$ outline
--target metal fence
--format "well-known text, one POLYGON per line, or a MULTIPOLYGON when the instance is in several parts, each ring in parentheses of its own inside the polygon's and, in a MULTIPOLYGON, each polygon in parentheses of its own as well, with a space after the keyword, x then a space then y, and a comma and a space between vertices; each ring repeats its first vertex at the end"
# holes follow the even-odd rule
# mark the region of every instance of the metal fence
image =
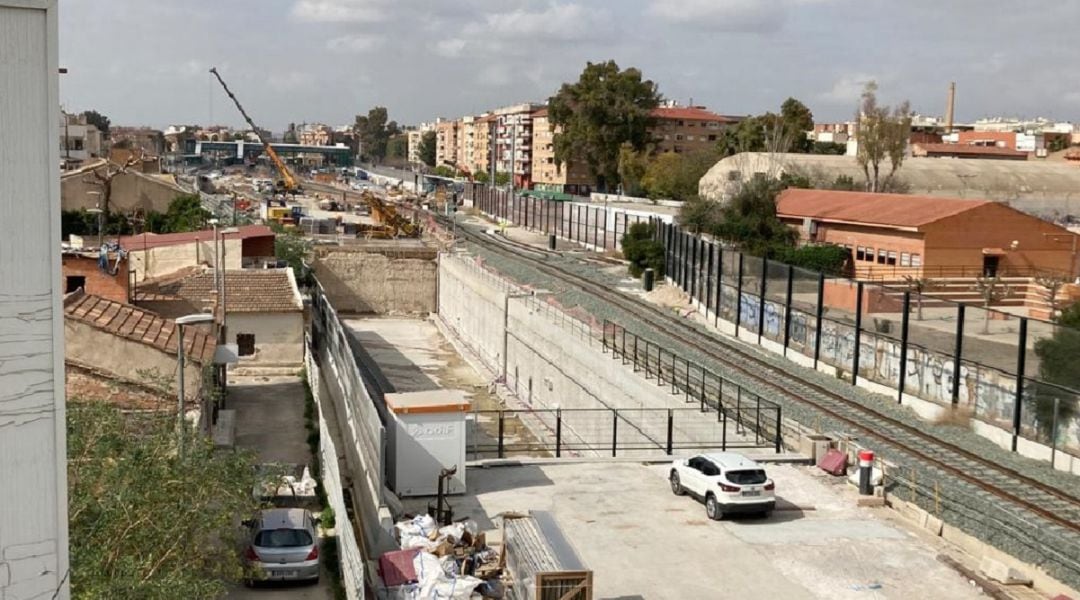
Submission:
POLYGON ((774 344, 779 353, 800 352, 814 362, 834 366, 853 384, 862 379, 895 389, 899 403, 904 395, 967 411, 976 419, 1010 432, 1014 452, 1021 438, 1046 446, 1048 459, 1061 450, 1080 457, 1080 375, 1063 364, 1076 359, 1071 349, 1080 348, 1080 331, 1028 316, 1024 306, 1008 311, 949 300, 915 287, 932 288, 934 281, 910 282, 904 289, 835 277, 735 251, 666 223, 656 223, 655 235, 666 247, 666 271, 671 282, 685 291, 709 318, 733 324, 735 336, 774 344))
POLYGON ((621 238, 635 223, 651 223, 658 217, 615 206, 600 206, 583 203, 530 196, 521 196, 512 191, 474 183, 465 186, 464 192, 465 200, 478 210, 490 217, 507 221, 528 229, 555 235, 559 238, 580 243, 592 249, 600 251, 617 251, 621 249, 621 238))

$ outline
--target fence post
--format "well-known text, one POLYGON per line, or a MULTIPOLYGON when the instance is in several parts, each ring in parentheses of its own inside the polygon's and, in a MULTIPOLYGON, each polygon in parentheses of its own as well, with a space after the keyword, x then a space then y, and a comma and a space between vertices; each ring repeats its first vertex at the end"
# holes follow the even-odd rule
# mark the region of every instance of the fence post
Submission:
POLYGON ((760 420, 761 398, 755 393, 756 400, 755 415, 755 445, 760 445, 760 434, 761 424, 760 420))
POLYGON ((626 347, 625 343, 626 339, 626 331, 624 327, 620 327, 621 333, 620 356, 622 364, 624 365, 627 363, 625 355, 626 353, 626 347))
POLYGON ((694 236, 691 239, 691 261, 690 284, 690 291, 691 303, 700 296, 699 287, 700 278, 699 277, 699 267, 700 263, 699 256, 701 248, 700 237, 694 236))
POLYGON ((705 314, 707 319, 708 312, 710 311, 713 296, 711 292, 713 276, 713 264, 715 244, 708 244, 708 251, 704 290, 706 310, 705 314))
POLYGON ((701 405, 700 408, 701 412, 706 412, 706 383, 705 385, 706 377, 706 371, 704 366, 701 366, 701 384, 699 396, 701 405))
POLYGON ((825 276, 823 272, 819 272, 817 294, 816 318, 815 327, 816 331, 815 335, 814 352, 814 369, 817 369, 820 356, 821 341, 822 333, 823 303, 825 276))
POLYGON ((497 455, 499 459, 504 458, 504 411, 500 410, 498 416, 498 430, 497 455))
POLYGON ((768 258, 762 257, 762 268, 761 275, 759 305, 757 329, 758 329, 758 337, 757 344, 761 345, 764 327, 764 321, 766 302, 767 279, 768 269, 768 258))
POLYGON ((602 251, 606 252, 607 238, 607 225, 609 214, 608 216, 608 211, 605 207, 604 209, 602 209, 604 217, 603 222, 603 226, 602 233, 603 231, 602 242, 602 251))
POLYGON ((717 272, 714 311, 714 326, 718 327, 718 323, 721 309, 723 280, 723 249, 718 242, 717 247, 716 274, 717 272))
POLYGON ((781 432, 782 422, 781 409, 780 405, 775 407, 776 413, 775 446, 775 452, 780 453, 782 449, 782 441, 781 432))
POLYGON ((1017 369, 1014 402, 1013 413, 1013 431, 1011 443, 1011 451, 1017 452, 1018 439, 1021 430, 1022 408, 1022 404, 1024 389, 1024 378, 1026 355, 1027 325, 1028 323, 1027 317, 1021 317, 1018 338, 1017 369))
POLYGON ((618 409, 612 409, 613 415, 612 445, 612 457, 616 457, 617 453, 617 440, 618 418, 618 409))
MULTIPOLYGON (((719 413, 724 412, 723 401, 723 390, 724 380, 722 376, 718 376, 718 384, 717 409, 719 413)), ((720 420, 720 415, 718 414, 718 420, 720 420)))
POLYGON ((738 252, 737 284, 736 288, 735 327, 735 337, 738 339, 739 329, 741 322, 742 289, 743 285, 743 278, 744 256, 742 252, 738 252))
POLYGON ((556 408, 556 431, 555 452, 556 458, 561 458, 561 439, 562 429, 561 408, 556 408))
POLYGON ((727 436, 728 418, 725 410, 722 410, 717 414, 721 416, 722 442, 721 449, 726 452, 727 446, 727 436))
POLYGON ((963 347, 963 343, 965 312, 965 306, 962 302, 957 304, 957 325, 953 361, 953 372, 951 392, 951 401, 952 405, 957 406, 959 399, 959 392, 961 377, 961 360, 963 347))
POLYGON ((589 233, 589 216, 591 212, 591 207, 585 207, 584 236, 584 244, 587 246, 589 243, 588 235, 589 233))
POLYGON ((685 372, 686 376, 685 381, 685 392, 684 401, 689 402, 690 398, 690 360, 685 360, 686 367, 685 372))
POLYGON ((677 391, 677 386, 676 363, 677 357, 673 352, 672 355, 671 367, 672 367, 671 373, 672 377, 671 381, 672 387, 672 394, 675 394, 677 391))
POLYGON ((902 404, 904 389, 906 381, 906 367, 908 352, 909 330, 910 306, 910 291, 905 291, 903 298, 903 310, 901 328, 901 342, 900 365, 900 371, 898 379, 898 403, 902 404))
POLYGON ((859 281, 857 284, 855 328, 853 356, 852 373, 852 384, 856 386, 858 376, 859 368, 861 337, 862 315, 862 305, 864 286, 864 282, 859 281))
POLYGON ((791 326, 790 326, 792 310, 793 284, 793 266, 788 265, 786 286, 784 324, 783 341, 783 353, 785 357, 789 346, 791 326))
POLYGON ((667 421, 666 455, 673 455, 673 410, 668 408, 667 421))

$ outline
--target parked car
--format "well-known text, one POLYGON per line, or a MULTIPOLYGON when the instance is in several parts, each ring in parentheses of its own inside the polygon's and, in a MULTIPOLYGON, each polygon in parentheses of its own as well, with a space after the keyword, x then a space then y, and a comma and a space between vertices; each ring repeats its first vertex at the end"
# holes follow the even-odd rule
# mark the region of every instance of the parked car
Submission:
POLYGON ((689 494, 704 502, 709 519, 718 520, 729 514, 744 513, 756 513, 768 516, 775 507, 775 484, 767 476, 763 466, 737 453, 709 453, 673 461, 669 475, 670 486, 675 495, 689 494))
POLYGON ((257 581, 318 581, 320 573, 319 550, 316 520, 309 510, 301 508, 275 508, 261 511, 255 519, 243 522, 250 531, 249 544, 244 553, 245 562, 251 569, 253 578, 248 580, 249 585, 257 581))

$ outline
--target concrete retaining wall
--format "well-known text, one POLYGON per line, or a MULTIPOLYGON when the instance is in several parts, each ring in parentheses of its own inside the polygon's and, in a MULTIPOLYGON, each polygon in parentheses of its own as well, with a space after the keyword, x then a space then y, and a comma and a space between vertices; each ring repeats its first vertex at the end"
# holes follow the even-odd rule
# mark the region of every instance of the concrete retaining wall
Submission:
POLYGON ((345 313, 376 314, 427 314, 435 311, 436 297, 436 264, 433 251, 427 251, 423 257, 396 256, 374 252, 362 248, 337 247, 317 249, 312 266, 315 275, 338 311, 345 313))

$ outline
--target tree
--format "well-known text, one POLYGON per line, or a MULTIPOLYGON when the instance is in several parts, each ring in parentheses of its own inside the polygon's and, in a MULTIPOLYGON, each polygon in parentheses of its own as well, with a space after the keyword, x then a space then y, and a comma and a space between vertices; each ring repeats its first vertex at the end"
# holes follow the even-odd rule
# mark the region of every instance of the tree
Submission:
POLYGON ((125 416, 117 408, 101 403, 70 403, 67 410, 68 481, 70 542, 70 579, 73 599, 206 598, 222 596, 229 582, 239 581, 244 573, 238 550, 241 533, 236 520, 258 508, 251 491, 257 482, 251 455, 245 451, 219 452, 206 438, 188 434, 182 458, 177 456, 175 415, 172 411, 125 416))
POLYGON ((833 142, 814 141, 809 150, 809 154, 826 155, 845 155, 847 151, 847 147, 846 144, 833 142))
POLYGON ((435 167, 433 174, 440 177, 451 178, 456 177, 456 171, 452 168, 446 165, 439 165, 435 167))
POLYGON ((911 111, 909 103, 905 101, 894 108, 879 104, 876 96, 877 86, 876 82, 870 81, 865 86, 856 118, 858 125, 856 136, 858 147, 856 158, 865 175, 868 190, 874 192, 882 191, 902 164, 911 128, 911 111), (887 161, 888 171, 882 180, 881 167, 887 161))
POLYGON ((361 148, 363 155, 373 162, 378 163, 386 158, 389 139, 400 132, 396 121, 388 121, 388 112, 385 106, 376 106, 369 110, 367 116, 359 115, 355 116, 354 131, 360 139, 361 148))
POLYGON ((795 232, 777 218, 775 198, 783 186, 777 180, 764 177, 755 177, 744 184, 722 211, 722 218, 715 231, 716 235, 738 246, 749 253, 760 256, 769 256, 776 247, 792 247, 796 236, 795 232))
POLYGON ((484 171, 480 171, 473 175, 473 178, 475 182, 483 184, 487 184, 490 180, 490 176, 488 172, 484 171))
POLYGON ((88 124, 95 126, 100 131, 104 137, 108 136, 110 128, 110 119, 106 116, 94 110, 83 111, 82 115, 88 124))
POLYGON ((295 123, 290 123, 287 130, 283 136, 283 143, 295 144, 298 143, 298 137, 296 131, 296 127, 295 123))
POLYGON ((286 262, 293 272, 298 285, 306 286, 311 284, 311 275, 306 263, 311 251, 312 243, 296 229, 287 229, 279 223, 274 222, 270 225, 276 235, 275 240, 275 257, 286 262))
MULTIPOLYGON (((1053 336, 1036 341, 1034 349, 1039 359, 1039 376, 1041 381, 1074 390, 1080 390, 1080 361, 1076 360, 1080 353, 1080 303, 1075 303, 1057 315, 1053 336)), ((1044 440, 1050 441, 1050 434, 1055 418, 1053 401, 1056 396, 1059 400, 1056 419, 1059 424, 1069 423, 1078 410, 1076 393, 1062 390, 1048 386, 1036 386, 1038 401, 1035 408, 1035 418, 1044 440)))
POLYGON ((983 301, 984 315, 982 334, 989 334, 990 308, 992 304, 1008 296, 1011 290, 1009 286, 1000 280, 1000 276, 996 275, 992 276, 981 276, 976 278, 976 287, 983 301))
POLYGON ((834 244, 814 244, 794 247, 779 245, 774 246, 770 251, 769 258, 795 266, 814 271, 818 271, 833 276, 849 276, 851 271, 850 250, 834 244))
POLYGON ((131 167, 140 163, 142 159, 141 153, 129 157, 122 163, 116 163, 106 159, 104 166, 93 169, 82 181, 100 187, 100 208, 104 214, 104 218, 108 220, 111 208, 111 199, 113 188, 113 182, 116 177, 127 172, 131 167))
POLYGON ((618 170, 622 193, 631 196, 639 196, 642 192, 641 181, 645 175, 648 165, 648 160, 645 151, 636 151, 629 142, 624 142, 619 148, 618 170))
POLYGON ((666 152, 655 157, 649 162, 645 174, 641 180, 641 185, 650 199, 670 199, 678 201, 684 201, 697 195, 699 181, 716 162, 718 156, 713 151, 700 151, 692 153, 682 153, 666 152))
POLYGON ((685 201, 679 211, 678 222, 682 227, 695 233, 708 232, 713 232, 722 219, 722 209, 719 203, 698 196, 694 196, 685 201))
POLYGON ((437 135, 435 131, 427 131, 422 134, 419 149, 419 154, 422 162, 429 167, 434 167, 436 162, 437 139, 437 135))
POLYGON ((207 225, 207 221, 212 217, 211 213, 203 208, 199 194, 180 194, 170 202, 166 213, 152 213, 147 216, 147 230, 153 233, 176 233, 203 230, 207 225))
POLYGON ((501 187, 509 185, 511 182, 511 178, 509 173, 500 171, 496 171, 494 183, 497 186, 501 187))
POLYGON ((407 134, 398 133, 389 138, 387 145, 386 156, 387 161, 391 161, 400 164, 405 164, 408 154, 408 143, 407 134))
POLYGON ((923 295, 939 286, 939 283, 935 280, 920 276, 905 275, 903 278, 907 289, 915 295, 917 320, 923 321, 923 295))
POLYGON ((788 152, 807 153, 811 151, 814 143, 806 135, 814 129, 813 115, 809 108, 797 99, 790 97, 781 104, 781 110, 779 122, 775 126, 782 128, 782 134, 788 141, 788 152))
POLYGON ((1051 318, 1056 318, 1059 306, 1059 301, 1058 297, 1061 289, 1068 282, 1065 278, 1059 275, 1053 274, 1041 274, 1035 277, 1036 283, 1043 288, 1045 301, 1050 309, 1050 314, 1051 318))
POLYGON ((662 100, 655 83, 643 79, 640 71, 634 68, 621 70, 613 60, 601 63, 588 63, 576 83, 564 83, 558 92, 549 99, 549 120, 556 133, 553 140, 555 164, 559 166, 574 161, 579 161, 586 165, 601 191, 606 191, 619 180, 619 152, 623 143, 628 142, 634 150, 643 151, 649 142, 649 129, 654 122, 652 112, 662 100))
POLYGON ((629 261, 629 273, 636 278, 640 277, 646 268, 652 268, 657 279, 663 279, 665 259, 663 244, 653 238, 649 223, 634 223, 623 236, 621 241, 624 258, 629 261))

